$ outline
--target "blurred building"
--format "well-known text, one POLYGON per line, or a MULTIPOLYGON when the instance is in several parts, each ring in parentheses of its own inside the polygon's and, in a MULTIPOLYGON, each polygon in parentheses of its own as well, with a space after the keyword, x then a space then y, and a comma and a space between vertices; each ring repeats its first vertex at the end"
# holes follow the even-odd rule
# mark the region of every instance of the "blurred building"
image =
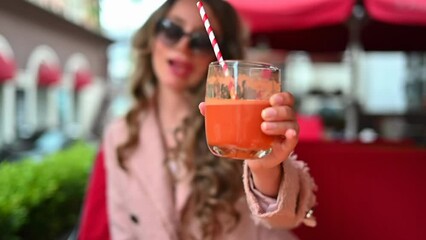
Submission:
POLYGON ((99 21, 99 5, 97 0, 1 0, 0 5, 0 148, 23 139, 30 139, 53 129, 62 133, 67 138, 89 137, 95 134, 98 114, 102 109, 101 105, 105 97, 108 75, 108 66, 107 47, 113 42, 101 33, 101 29, 99 21))

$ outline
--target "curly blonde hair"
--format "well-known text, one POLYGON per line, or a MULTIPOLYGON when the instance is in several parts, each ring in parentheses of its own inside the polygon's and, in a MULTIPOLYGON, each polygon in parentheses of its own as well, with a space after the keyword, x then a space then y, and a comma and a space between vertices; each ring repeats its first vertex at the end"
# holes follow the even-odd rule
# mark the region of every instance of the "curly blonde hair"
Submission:
MULTIPOLYGON (((205 142, 204 119, 198 112, 196 105, 203 100, 205 89, 205 81, 201 81, 200 85, 190 91, 195 111, 184 121, 182 126, 177 131, 183 133, 184 138, 177 139, 177 148, 170 150, 172 154, 185 156, 184 162, 187 167, 192 167, 195 173, 192 183, 192 195, 190 200, 195 211, 189 211, 196 216, 188 216, 188 211, 181 220, 196 218, 199 220, 204 239, 212 238, 218 232, 230 230, 239 222, 239 214, 235 207, 236 201, 241 197, 242 191, 241 175, 242 173, 241 162, 217 158, 210 153, 205 142), (222 222, 224 216, 228 216, 232 224, 222 222)), ((167 14, 177 0, 168 0, 156 11, 150 17, 147 21, 135 34, 132 45, 135 55, 135 67, 130 87, 131 94, 134 99, 134 104, 125 117, 128 129, 127 141, 116 149, 120 166, 125 170, 125 161, 139 143, 139 132, 141 124, 140 116, 147 108, 152 95, 150 91, 157 86, 157 79, 152 64, 152 45, 156 35, 156 26, 167 14)), ((204 0, 204 4, 208 6, 214 13, 222 30, 221 43, 221 50, 225 59, 240 59, 244 57, 244 47, 246 43, 246 35, 241 21, 234 9, 226 1, 218 0, 204 0)))

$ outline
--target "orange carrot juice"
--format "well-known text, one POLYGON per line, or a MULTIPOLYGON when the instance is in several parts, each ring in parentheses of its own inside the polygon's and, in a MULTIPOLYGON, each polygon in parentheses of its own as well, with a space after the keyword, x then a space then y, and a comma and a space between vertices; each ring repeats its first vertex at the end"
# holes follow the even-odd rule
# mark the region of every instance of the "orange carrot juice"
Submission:
POLYGON ((270 106, 268 100, 243 100, 221 99, 208 99, 206 103, 205 118, 207 141, 210 150, 216 155, 224 157, 245 159, 246 158, 260 158, 268 154, 271 150, 271 144, 274 138, 263 133, 260 126, 262 122, 261 113, 263 109, 270 106))

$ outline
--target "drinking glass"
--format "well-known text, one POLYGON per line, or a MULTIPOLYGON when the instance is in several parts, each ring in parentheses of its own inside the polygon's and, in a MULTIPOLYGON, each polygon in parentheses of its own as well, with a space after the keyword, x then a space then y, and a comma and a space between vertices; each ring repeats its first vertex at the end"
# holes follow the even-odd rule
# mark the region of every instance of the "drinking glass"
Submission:
POLYGON ((205 126, 207 143, 210 150, 215 156, 237 159, 258 159, 267 156, 272 150, 272 143, 275 137, 264 134, 261 129, 262 118, 261 111, 270 106, 269 101, 270 96, 281 91, 281 74, 280 69, 267 63, 263 63, 233 60, 224 61, 225 68, 218 62, 212 62, 209 66, 207 80, 205 102, 206 106, 205 113, 205 126))

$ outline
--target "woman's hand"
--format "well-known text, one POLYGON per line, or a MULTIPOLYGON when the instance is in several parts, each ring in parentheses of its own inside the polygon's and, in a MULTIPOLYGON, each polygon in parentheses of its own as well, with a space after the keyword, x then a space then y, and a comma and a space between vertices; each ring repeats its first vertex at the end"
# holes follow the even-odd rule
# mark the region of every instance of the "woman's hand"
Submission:
POLYGON ((288 91, 272 95, 270 101, 271 107, 265 108, 261 114, 264 121, 261 125, 262 131, 266 134, 276 136, 275 140, 272 147, 272 152, 268 155, 261 159, 249 160, 246 162, 252 173, 254 184, 256 188, 264 194, 273 197, 277 196, 283 174, 281 165, 289 156, 297 145, 298 139, 299 126, 296 119, 296 114, 294 110, 294 98, 288 91))
POLYGON ((294 97, 289 92, 283 92, 272 95, 270 99, 270 103, 271 107, 266 108, 262 111, 261 115, 264 122, 261 124, 261 128, 264 133, 268 135, 277 136, 273 144, 273 151, 268 155, 261 159, 247 161, 252 171, 261 170, 266 170, 277 166, 287 159, 297 145, 298 139, 299 126, 296 119, 296 114, 293 108, 294 106, 294 97))
MULTIPOLYGON (((288 92, 283 92, 272 95, 269 99, 271 107, 266 108, 262 111, 261 116, 264 121, 260 126, 263 132, 268 135, 276 136, 276 139, 273 144, 272 148, 272 152, 268 155, 261 159, 255 159, 246 161, 246 162, 252 173, 255 187, 264 194, 272 197, 277 195, 279 186, 282 176, 282 170, 281 163, 285 161, 297 145, 298 139, 299 126, 296 119, 296 114, 294 110, 294 97, 288 92)), ((199 108, 201 113, 204 115, 205 109, 205 103, 200 103, 199 108)))

